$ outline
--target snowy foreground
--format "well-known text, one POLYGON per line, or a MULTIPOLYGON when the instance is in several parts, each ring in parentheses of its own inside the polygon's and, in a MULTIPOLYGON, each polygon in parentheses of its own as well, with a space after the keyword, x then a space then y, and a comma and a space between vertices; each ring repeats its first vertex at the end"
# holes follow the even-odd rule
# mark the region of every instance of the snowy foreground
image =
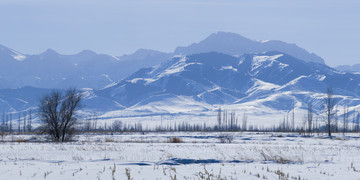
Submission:
POLYGON ((40 138, 33 135, 9 135, 2 138, 0 154, 0 179, 127 179, 176 179, 198 179, 255 179, 360 179, 360 134, 347 134, 347 137, 337 133, 332 141, 325 136, 316 134, 312 137, 303 137, 299 134, 277 133, 144 133, 128 133, 112 135, 100 135, 88 134, 76 136, 76 142, 58 143, 45 142, 40 138), (171 137, 178 137, 182 143, 170 143, 171 137))

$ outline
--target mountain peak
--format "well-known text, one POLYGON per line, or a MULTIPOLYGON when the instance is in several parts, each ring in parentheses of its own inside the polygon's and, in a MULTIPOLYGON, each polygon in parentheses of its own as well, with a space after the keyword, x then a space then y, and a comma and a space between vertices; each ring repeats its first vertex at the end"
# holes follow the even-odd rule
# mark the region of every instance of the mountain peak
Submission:
POLYGON ((205 40, 210 39, 215 40, 213 39, 217 40, 215 39, 222 40, 229 40, 233 41, 234 40, 240 40, 251 41, 251 40, 239 34, 230 32, 219 31, 217 32, 212 34, 208 36, 205 40))
POLYGON ((80 52, 76 55, 90 56, 97 55, 97 53, 93 51, 89 50, 84 50, 80 52))
POLYGON ((42 55, 58 55, 58 53, 54 50, 49 48, 50 49, 48 49, 44 52, 40 54, 42 55))
POLYGON ((185 55, 192 54, 202 53, 214 51, 230 55, 239 55, 246 54, 259 53, 267 51, 277 51, 285 53, 295 57, 301 60, 309 62, 314 62, 324 64, 324 60, 320 57, 315 54, 307 52, 305 49, 299 47, 295 44, 292 44, 281 41, 276 40, 266 41, 255 41, 247 38, 235 33, 227 32, 221 32, 214 33, 198 43, 194 43, 186 47, 179 47, 175 49, 174 54, 181 54, 185 55))
POLYGON ((160 59, 158 60, 164 61, 167 60, 169 54, 155 50, 149 49, 139 49, 134 52, 135 53, 130 54, 126 54, 118 57, 121 61, 138 60, 144 59, 149 58, 147 59, 155 58, 154 60, 156 61, 159 61, 155 59, 160 59))
POLYGON ((25 59, 27 57, 21 53, 18 52, 14 50, 4 46, 0 44, 0 57, 6 59, 13 59, 19 61, 21 61, 25 59))
POLYGON ((147 56, 151 55, 149 56, 153 55, 162 54, 162 52, 150 49, 146 49, 140 48, 142 49, 139 49, 132 54, 135 55, 141 56, 142 55, 147 56))

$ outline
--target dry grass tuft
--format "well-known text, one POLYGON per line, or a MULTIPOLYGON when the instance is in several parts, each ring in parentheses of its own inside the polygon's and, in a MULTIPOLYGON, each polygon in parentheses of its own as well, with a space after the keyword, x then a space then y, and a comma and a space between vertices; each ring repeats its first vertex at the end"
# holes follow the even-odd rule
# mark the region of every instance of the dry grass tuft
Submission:
POLYGON ((181 138, 177 137, 170 137, 168 140, 169 143, 184 143, 184 142, 181 138))
POLYGON ((111 138, 105 138, 105 142, 115 142, 115 140, 111 138))

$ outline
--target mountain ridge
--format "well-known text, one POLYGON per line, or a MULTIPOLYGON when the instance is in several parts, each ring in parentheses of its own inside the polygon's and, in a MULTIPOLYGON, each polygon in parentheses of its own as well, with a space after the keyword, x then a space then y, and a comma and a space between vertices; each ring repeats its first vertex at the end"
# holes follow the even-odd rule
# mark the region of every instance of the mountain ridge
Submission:
MULTIPOLYGON (((247 54, 237 57, 216 52, 187 55, 178 55, 167 61, 155 66, 141 69, 106 88, 95 90, 87 88, 83 89, 85 107, 84 112, 101 112, 103 120, 124 117, 149 117, 163 115, 187 115, 195 117, 200 115, 212 116, 219 107, 236 110, 240 113, 254 114, 258 117, 264 116, 278 119, 280 115, 290 112, 294 104, 298 112, 305 111, 308 103, 314 103, 314 114, 321 114, 323 99, 326 95, 327 87, 333 87, 338 106, 348 104, 352 113, 360 106, 360 75, 340 72, 326 65, 310 62, 305 62, 284 53, 274 51, 265 53, 247 54)), ((43 89, 28 87, 28 89, 6 90, 0 90, 0 106, 5 111, 19 111, 37 107, 38 100, 31 97, 39 97, 43 93, 49 92, 49 89, 43 89), (11 96, 4 92, 12 92, 11 96), (35 95, 29 95, 32 91, 35 95), (27 96, 19 96, 23 93, 27 96)))
POLYGON ((235 33, 224 32, 220 32, 214 33, 198 43, 194 43, 188 46, 184 47, 177 47, 174 52, 174 54, 184 54, 186 55, 191 54, 195 54, 213 51, 231 55, 240 55, 248 53, 259 53, 267 51, 280 51, 293 56, 301 60, 315 62, 325 64, 325 61, 320 57, 313 53, 309 53, 304 49, 299 47, 295 44, 286 43, 278 40, 258 41, 251 40, 240 35, 235 33))

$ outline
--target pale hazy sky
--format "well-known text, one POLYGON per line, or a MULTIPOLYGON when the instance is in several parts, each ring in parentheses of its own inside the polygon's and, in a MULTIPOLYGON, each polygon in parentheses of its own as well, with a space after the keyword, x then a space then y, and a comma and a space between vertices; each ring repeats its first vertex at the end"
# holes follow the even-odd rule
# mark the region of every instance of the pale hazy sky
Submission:
POLYGON ((82 0, 0 0, 0 44, 28 54, 40 53, 50 48, 64 54, 73 54, 85 49, 93 50, 99 53, 105 53, 113 55, 121 55, 125 53, 131 53, 140 48, 148 48, 171 53, 178 45, 184 46, 202 40, 210 34, 219 31, 224 31, 237 33, 254 40, 265 40, 269 39, 280 40, 296 44, 324 58, 327 64, 333 66, 341 64, 351 64, 360 63, 360 0, 218 0, 82 0))

